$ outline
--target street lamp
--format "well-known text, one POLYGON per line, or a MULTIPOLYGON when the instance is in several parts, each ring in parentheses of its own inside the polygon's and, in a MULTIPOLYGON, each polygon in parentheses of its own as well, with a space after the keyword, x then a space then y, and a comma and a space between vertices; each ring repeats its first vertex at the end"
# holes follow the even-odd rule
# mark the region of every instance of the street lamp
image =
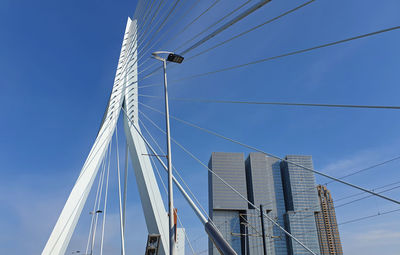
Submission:
POLYGON ((166 127, 167 141, 167 149, 168 171, 168 199, 169 221, 169 255, 173 255, 175 246, 174 226, 174 222, 173 191, 172 166, 171 151, 170 132, 169 111, 168 96, 167 85, 166 62, 172 62, 180 64, 184 59, 183 57, 172 52, 164 51, 157 51, 152 53, 152 55, 154 58, 163 62, 164 80, 165 104, 166 127), (163 58, 159 55, 162 55, 168 54, 167 58, 163 58))

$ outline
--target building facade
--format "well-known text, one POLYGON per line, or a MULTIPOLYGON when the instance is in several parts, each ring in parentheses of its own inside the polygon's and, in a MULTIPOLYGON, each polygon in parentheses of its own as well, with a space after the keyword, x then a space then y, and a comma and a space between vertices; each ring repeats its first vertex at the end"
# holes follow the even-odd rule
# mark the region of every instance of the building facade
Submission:
MULTIPOLYGON (((316 186, 314 173, 302 167, 313 169, 312 156, 289 155, 282 161, 269 157, 261 153, 250 153, 245 161, 243 153, 212 152, 208 167, 253 204, 248 203, 228 187, 215 175, 209 172, 209 207, 210 217, 226 239, 232 246, 238 254, 249 255, 264 254, 263 239, 264 237, 267 255, 284 255, 288 254, 295 255, 310 254, 295 241, 288 237, 275 225, 264 216, 264 222, 265 236, 262 235, 261 215, 252 204, 258 207, 263 206, 263 212, 291 233, 316 254, 342 254, 332 199, 328 191, 321 186, 316 186), (325 253, 333 250, 337 253, 325 253)), ((209 246, 209 254, 220 254, 210 241, 209 246)))
MULTIPOLYGON (((208 189, 209 187, 209 215, 216 226, 221 232, 224 237, 231 245, 234 250, 239 254, 245 254, 245 233, 243 221, 248 207, 248 203, 235 193, 219 179, 209 172, 208 189)), ((213 152, 209 162, 209 168, 245 197, 247 197, 247 192, 244 159, 243 153, 235 153, 213 152)), ((215 246, 209 240, 209 255, 218 255, 219 253, 215 246)))
POLYGON ((326 186, 322 185, 318 185, 317 189, 321 210, 321 211, 316 214, 316 220, 317 228, 318 232, 321 255, 342 255, 343 253, 342 247, 340 239, 334 206, 332 197, 329 191, 326 186))
MULTIPOLYGON (((285 205, 281 179, 280 166, 279 160, 268 157, 264 154, 260 153, 250 153, 245 163, 248 200, 258 207, 262 204, 264 213, 276 221, 282 226, 284 226, 285 205)), ((260 213, 249 205, 247 217, 248 221, 247 230, 247 248, 248 254, 263 254, 263 248, 261 230, 261 224, 260 213)), ((265 218, 264 225, 266 235, 265 237, 267 254, 278 255, 287 255, 286 235, 275 225, 265 218)))
MULTIPOLYGON (((310 156, 290 155, 285 157, 285 161, 281 161, 281 167, 282 181, 284 193, 286 210, 285 219, 285 226, 288 231, 316 254, 320 254, 319 241, 316 227, 315 214, 320 211, 320 209, 316 187, 315 178, 314 173, 301 167, 302 166, 313 169, 312 157, 310 156), (286 162, 288 161, 296 164, 296 165, 286 162)), ((287 238, 289 254, 298 255, 307 255, 310 253, 291 238, 287 238)))

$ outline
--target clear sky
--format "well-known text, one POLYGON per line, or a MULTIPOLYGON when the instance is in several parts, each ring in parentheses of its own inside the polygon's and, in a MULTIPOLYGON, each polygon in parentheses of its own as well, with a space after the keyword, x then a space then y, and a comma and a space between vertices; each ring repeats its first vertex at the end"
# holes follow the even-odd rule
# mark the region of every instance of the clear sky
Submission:
MULTIPOLYGON (((112 86, 127 17, 134 13, 137 1, 37 1, 3 0, 0 4, 0 236, 0 254, 40 254, 94 141, 112 86)), ((396 0, 375 1, 369 0, 328 1, 317 0, 304 8, 179 66, 169 69, 170 97, 177 97, 310 103, 399 105, 400 83, 400 30, 394 31, 330 47, 233 70, 177 82, 172 80, 248 62, 400 25, 400 2, 396 0)), ((338 177, 400 155, 400 112, 393 110, 337 109, 249 105, 229 105, 171 101, 171 113, 177 116, 282 157, 288 154, 313 155, 315 169, 338 177)), ((400 223, 397 212, 339 226, 345 254, 399 254, 400 223)), ((172 135, 206 164, 212 151, 250 152, 246 149, 172 121, 172 135)), ((274 0, 255 13, 188 54, 187 58, 236 34, 286 11, 306 1, 274 0)), ((127 233, 127 248, 131 253, 144 250, 147 233, 135 181, 129 178, 127 233)), ((174 145, 172 160, 203 205, 207 206, 207 171, 174 145)), ((245 1, 222 1, 175 39, 154 50, 172 50, 245 1)), ((345 180, 370 189, 400 181, 398 160, 353 176, 345 180)), ((374 197, 336 209, 338 223, 400 208, 394 204, 374 197)), ((176 204, 196 252, 206 249, 206 238, 201 226, 180 195, 176 192, 176 204)), ((210 5, 211 0, 203 1, 183 17, 193 0, 184 3, 165 28, 179 31, 210 5)), ((115 173, 110 190, 112 196, 107 239, 108 254, 114 254, 119 248, 117 221, 115 173)), ((85 207, 67 254, 85 248, 89 223, 89 207, 85 207)), ((359 192, 339 184, 328 184, 334 199, 359 192)), ((162 86, 140 88, 140 94, 162 96, 162 86)), ((139 101, 162 110, 162 99, 141 97, 139 101)), ((142 107, 143 112, 163 127, 162 116, 142 107)), ((163 81, 160 72, 150 78, 139 82, 139 86, 163 81)), ((139 71, 155 61, 144 55, 139 71)), ((164 147, 164 136, 154 128, 149 128, 164 147)), ((396 189, 383 194, 400 200, 399 193, 396 189)), ((329 180, 317 177, 318 184, 329 180)), ((91 195, 87 203, 94 203, 91 195)))

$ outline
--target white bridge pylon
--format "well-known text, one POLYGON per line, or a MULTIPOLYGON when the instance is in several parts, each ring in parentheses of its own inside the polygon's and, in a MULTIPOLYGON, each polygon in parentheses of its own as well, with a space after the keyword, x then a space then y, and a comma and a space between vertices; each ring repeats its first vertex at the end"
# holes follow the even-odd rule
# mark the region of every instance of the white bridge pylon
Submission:
MULTIPOLYGON (((158 254, 163 255, 168 254, 169 248, 169 238, 168 217, 147 151, 147 145, 152 153, 156 153, 141 133, 139 125, 138 106, 138 62, 137 21, 128 18, 113 87, 105 114, 99 132, 74 186, 68 198, 42 253, 42 255, 61 255, 65 253, 97 174, 101 163, 104 158, 117 125, 119 114, 123 111, 124 127, 125 135, 130 154, 146 222, 148 233, 160 235, 160 244, 158 254)), ((221 254, 228 255, 238 255, 223 237, 221 233, 210 220, 206 218, 174 176, 173 181, 200 221, 204 226, 204 230, 221 254)), ((184 254, 184 238, 176 238, 182 242, 175 254, 184 254)), ((157 156, 158 161, 167 169, 165 163, 157 156)))
POLYGON ((113 87, 106 112, 100 130, 75 184, 59 217, 42 253, 42 255, 53 255, 64 254, 67 248, 99 169, 100 164, 104 157, 116 127, 118 119, 123 107, 126 114, 123 112, 125 134, 128 145, 147 226, 148 232, 161 235, 161 241, 159 250, 159 254, 166 254, 169 242, 168 218, 153 170, 144 141, 138 133, 133 124, 139 129, 138 120, 137 46, 137 27, 136 20, 132 20, 128 18, 115 78, 113 87), (127 114, 129 117, 129 122, 127 119, 127 114))

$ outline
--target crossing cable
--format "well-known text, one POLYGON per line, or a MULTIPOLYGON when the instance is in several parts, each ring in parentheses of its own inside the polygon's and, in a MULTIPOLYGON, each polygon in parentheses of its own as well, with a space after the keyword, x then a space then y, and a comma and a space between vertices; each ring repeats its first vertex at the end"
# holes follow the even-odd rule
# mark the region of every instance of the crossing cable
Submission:
POLYGON ((103 255, 104 238, 105 228, 106 219, 107 203, 108 195, 109 179, 111 152, 112 140, 112 138, 108 147, 108 156, 107 161, 108 159, 107 173, 106 184, 104 200, 103 211, 102 227, 101 234, 100 251, 100 255, 103 255))
POLYGON ((277 20, 300 9, 316 1, 317 0, 311 0, 309 1, 304 3, 294 8, 279 15, 260 24, 249 29, 219 43, 200 52, 194 55, 187 58, 186 57, 186 61, 191 60, 210 51, 227 43, 244 35, 272 22, 277 20))
MULTIPOLYGON (((174 28, 178 21, 180 21, 180 19, 183 19, 186 15, 190 13, 197 4, 200 3, 200 0, 195 0, 194 2, 189 9, 185 12, 183 16, 178 19, 175 20, 174 24, 170 25, 168 29, 160 36, 158 38, 148 49, 152 49, 165 35, 170 35, 169 31, 174 28)), ((140 72, 137 74, 139 74, 149 69, 155 65, 156 64, 157 64, 156 62, 151 65, 145 68, 140 72)), ((142 66, 152 58, 148 58, 140 64, 139 67, 142 66)), ((165 44, 165 40, 157 47, 161 48, 165 44)))
MULTIPOLYGON (((165 1, 163 0, 161 1, 160 1, 158 5, 151 18, 151 20, 147 25, 146 29, 145 30, 143 26, 144 32, 143 30, 143 35, 147 34, 148 30, 149 32, 148 28, 149 30, 151 26, 152 25, 154 20, 157 16, 160 10, 160 8, 162 4, 165 1)), ((153 3, 154 4, 156 1, 153 2, 153 3)), ((143 37, 142 38, 144 41, 143 37)), ((150 8, 152 8, 151 6, 150 8)))
MULTIPOLYGON (((138 57, 143 55, 140 53, 144 52, 142 51, 148 48, 148 43, 149 43, 153 40, 154 36, 158 34, 159 33, 161 28, 165 25, 164 23, 170 16, 170 15, 174 10, 177 4, 180 0, 177 0, 165 19, 164 19, 162 23, 158 28, 152 35, 151 39, 139 50, 139 49, 143 44, 146 41, 144 40, 148 37, 145 38, 141 41, 138 40, 136 49, 138 49, 138 53, 136 55, 136 59, 132 65, 131 63, 131 67, 139 61, 143 57, 138 57)), ((131 74, 134 70, 129 70, 132 68, 129 68, 127 72, 127 75, 131 74)), ((128 61, 126 62, 129 62, 133 60, 133 55, 130 55, 128 61)), ((155 25, 149 30, 151 31, 157 26, 155 25)), ((160 20, 156 23, 158 24, 160 21, 160 20)), ((163 9, 165 6, 164 4, 163 9)), ((149 35, 152 33, 148 34, 149 35)))
POLYGON ((144 1, 143 0, 139 0, 137 3, 133 16, 134 18, 138 20, 138 17, 142 17, 142 15, 144 8, 144 4, 143 6, 144 1))
MULTIPOLYGON (((208 171, 215 176, 230 189, 248 203, 254 207, 257 211, 261 213, 270 221, 280 229, 287 235, 295 241, 300 245, 306 250, 310 252, 311 254, 316 255, 315 253, 306 246, 299 240, 289 232, 283 228, 280 224, 276 222, 268 215, 263 212, 260 212, 260 209, 259 209, 250 201, 243 195, 221 177, 213 171, 199 159, 195 156, 188 150, 184 147, 180 147, 190 156, 199 163, 207 169, 209 169, 206 171, 208 171)), ((179 147, 180 143, 176 143, 176 140, 171 137, 171 140, 175 142, 179 147)))
MULTIPOLYGON (((188 191, 207 218, 212 222, 207 212, 204 208, 200 202, 194 194, 190 188, 184 180, 177 169, 173 166, 172 167, 175 172, 185 186, 188 191)), ((156 141, 149 131, 146 125, 139 119, 139 123, 142 125, 146 132, 147 133, 158 148, 162 155, 166 155, 164 151, 156 141)), ((158 128, 159 128, 159 126, 152 122, 152 120, 147 117, 144 113, 139 110, 139 113, 143 114, 144 117, 150 122, 158 128)), ((164 133, 165 133, 165 131, 161 129, 159 130, 164 133)), ((156 152, 155 155, 158 155, 156 152)))
MULTIPOLYGON (((339 179, 343 179, 360 173, 383 165, 394 161, 400 159, 400 156, 396 156, 396 157, 384 161, 362 169, 354 171, 350 173, 339 178, 339 179)), ((300 194, 317 188, 319 186, 318 185, 310 188, 304 189, 295 193, 294 195, 300 194)), ((355 196, 362 194, 364 194, 364 192, 360 192, 362 193, 357 193, 352 195, 346 196, 346 197, 335 200, 335 202, 349 198, 355 196)), ((392 186, 392 185, 400 183, 400 182, 396 182, 391 184, 390 184, 379 187, 372 189, 373 190, 384 188, 388 186, 392 186)), ((335 181, 330 181, 325 184, 326 185, 327 185, 335 181)))
POLYGON ((198 47, 210 39, 214 37, 224 31, 230 27, 243 19, 262 7, 271 1, 272 0, 260 0, 255 4, 253 5, 249 8, 224 24, 212 32, 208 35, 204 37, 197 42, 193 44, 193 45, 181 52, 182 55, 198 47))
POLYGON ((119 159, 118 133, 118 129, 117 126, 115 130, 116 142, 116 146, 117 166, 117 170, 118 184, 118 188, 119 206, 120 222, 121 242, 121 254, 124 255, 125 255, 125 245, 124 228, 123 224, 122 207, 121 189, 120 170, 119 163, 120 157, 119 159))
MULTIPOLYGON (((147 40, 147 42, 139 52, 138 55, 145 49, 147 48, 149 43, 153 40, 154 36, 156 36, 164 26, 166 23, 166 22, 170 16, 174 11, 177 5, 180 1, 181 0, 176 0, 172 6, 172 7, 169 11, 166 16, 158 27, 156 31, 154 32, 149 40, 147 40)), ((150 31, 152 31, 156 26, 155 24, 151 29, 150 31)), ((146 39, 143 39, 143 43, 144 41, 146 39)), ((151 33, 147 34, 150 35, 151 33)), ((157 23, 158 25, 158 22, 157 23)))
MULTIPOLYGON (((365 194, 363 193, 365 192, 360 192, 358 193, 357 193, 350 195, 337 199, 334 200, 334 202, 342 201, 343 200, 353 197, 361 195, 365 194)), ((377 190, 388 187, 395 185, 400 183, 400 181, 396 181, 398 182, 392 182, 392 183, 377 187, 372 190, 377 190)))
MULTIPOLYGON (((181 226, 182 226, 185 237, 188 241, 188 243, 193 255, 195 255, 195 253, 193 247, 189 238, 186 232, 186 229, 182 223, 182 222, 179 215, 177 213, 177 218, 181 226)), ((163 187, 166 194, 168 193, 166 186, 163 180, 159 170, 153 158, 154 157, 150 157, 152 164, 156 170, 157 172, 157 174, 161 182, 163 187)))
POLYGON ((189 28, 191 26, 204 15, 214 7, 215 7, 218 2, 220 2, 220 0, 214 0, 212 4, 202 12, 194 19, 181 30, 173 36, 172 36, 164 42, 166 43, 176 38, 189 28))
MULTIPOLYGON (((400 207, 399 209, 395 209, 382 212, 379 212, 379 211, 375 214, 370 215, 356 218, 343 222, 338 223, 337 225, 345 225, 356 222, 372 218, 397 212, 400 212, 400 207)), ((316 232, 319 230, 315 229, 317 230, 313 230, 305 231, 299 234, 299 235, 303 236, 308 234, 309 233, 316 232)))
MULTIPOLYGON (((360 35, 351 37, 337 41, 332 42, 312 47, 304 49, 293 51, 286 53, 253 61, 246 63, 232 66, 216 70, 184 77, 179 79, 171 80, 171 82, 177 82, 205 76, 222 72, 228 71, 245 67, 273 60, 282 58, 299 54, 309 52, 315 50, 332 46, 340 44, 347 42, 364 38, 396 30, 400 28, 400 26, 396 26, 388 28, 379 30, 373 32, 360 35)), ((151 87, 156 86, 160 86, 159 82, 158 83, 152 84, 141 86, 139 88, 151 87)))
MULTIPOLYGON (((227 100, 201 99, 199 98, 189 98, 171 97, 170 100, 186 102, 210 103, 234 104, 238 104, 261 105, 269 105, 290 106, 294 106, 315 107, 319 107, 342 108, 353 108, 376 109, 385 109, 400 110, 400 106, 376 105, 361 105, 339 104, 326 104, 304 103, 278 102, 258 101, 249 101, 227 100)), ((140 96, 150 98, 163 98, 160 96, 156 96, 144 94, 137 94, 140 96)), ((340 177, 343 178, 345 177, 340 177)))
MULTIPOLYGON (((138 48, 143 44, 139 41, 147 34, 144 33, 139 35, 138 27, 139 26, 138 22, 137 22, 135 35, 133 37, 131 36, 128 37, 127 43, 129 43, 128 50, 124 52, 122 56, 120 56, 120 61, 122 57, 123 64, 120 69, 123 69, 116 75, 124 73, 126 70, 126 75, 128 75, 133 71, 136 69, 131 70, 138 61, 138 54, 136 54, 136 59, 128 68, 128 64, 132 61, 133 61, 135 54, 131 54, 132 52, 136 50, 137 52, 138 48)), ((130 28, 128 33, 132 33, 132 28, 130 28)), ((119 86, 121 81, 120 79, 116 86, 119 86)), ((139 27, 139 29, 143 30, 142 29, 142 27, 139 27)), ((143 25, 144 26, 145 26, 147 22, 143 25)), ((118 80, 116 76, 116 81, 118 80)), ((125 44, 125 39, 124 42, 125 44)), ((123 50, 121 53, 122 54, 123 50)))
MULTIPOLYGON (((142 16, 140 18, 140 23, 146 24, 148 19, 148 18, 153 10, 153 6, 155 2, 155 0, 150 0, 152 1, 147 1, 147 4, 145 8, 144 7, 144 12, 142 16)), ((144 25, 140 27, 142 33, 145 27, 144 25)))
MULTIPOLYGON (((352 200, 348 202, 344 203, 334 206, 335 209, 352 204, 359 201, 372 197, 374 195, 369 195, 356 199, 352 200)), ((300 216, 302 216, 301 214, 297 214, 303 212, 308 212, 311 210, 315 209, 319 209, 320 204, 316 204, 316 205, 310 207, 299 209, 301 210, 293 211, 295 212, 294 217, 296 217, 296 214, 300 216)), ((381 191, 377 193, 380 194, 394 190, 400 188, 400 185, 381 191)), ((299 219, 303 219, 307 218, 315 216, 313 215, 315 214, 311 214, 298 218, 299 219)))
MULTIPOLYGON (((383 165, 396 160, 400 159, 400 156, 396 156, 396 157, 384 161, 362 169, 354 171, 350 173, 339 178, 339 179, 343 179, 360 173, 383 165)), ((319 186, 317 185, 310 188, 303 189, 293 194, 294 196, 302 193, 310 191, 317 188, 319 186)), ((335 202, 342 200, 359 195, 361 195, 365 193, 363 192, 354 194, 338 199, 335 200, 335 202)), ((384 188, 396 184, 400 183, 400 182, 394 182, 396 183, 389 184, 379 187, 372 189, 373 190, 384 188)), ((330 181, 324 184, 327 185, 335 181, 330 181)), ((263 205, 268 205, 273 203, 272 201, 266 204, 263 205)))
MULTIPOLYGON (((203 223, 203 224, 207 223, 207 220, 201 212, 193 201, 192 199, 187 193, 176 179, 174 176, 172 176, 175 183, 178 188, 184 196, 184 197, 192 207, 196 214, 203 223)), ((156 152, 145 138, 138 128, 131 119, 126 112, 124 108, 122 108, 123 113, 124 111, 125 116, 130 123, 134 128, 139 135, 154 155, 157 155, 156 152)), ((157 156, 156 157, 165 170, 167 170, 167 166, 165 164, 160 158, 161 157, 157 156)))
MULTIPOLYGON (((343 204, 337 205, 339 206, 335 206, 334 205, 335 209, 352 203, 362 200, 371 196, 372 195, 370 195, 350 201, 343 204)), ((365 193, 363 192, 359 193, 358 193, 343 197, 338 199, 334 199, 333 202, 335 203, 339 201, 343 200, 356 196, 362 195, 365 193)), ((400 181, 399 181, 392 183, 388 184, 372 189, 373 191, 377 190, 398 184, 400 183, 400 181)), ((296 213, 299 212, 308 211, 312 209, 317 209, 319 206, 319 204, 313 206, 301 209, 301 210, 296 211, 296 213)), ((379 192, 380 193, 382 193, 390 191, 395 189, 400 188, 400 186, 396 186, 379 192)), ((268 205, 273 203, 272 200, 271 202, 262 205, 268 205)), ((300 193, 299 191, 297 194, 300 193)), ((307 215, 305 218, 308 217, 307 215)))
MULTIPOLYGON (((180 18, 181 19, 184 17, 180 17, 179 19, 176 19, 174 23, 170 25, 168 29, 162 34, 159 37, 158 35, 158 39, 154 40, 154 42, 153 39, 158 33, 162 31, 161 29, 168 23, 165 23, 157 30, 148 43, 148 44, 152 42, 153 40, 153 42, 151 45, 146 45, 148 46, 143 48, 148 48, 143 52, 141 51, 139 52, 140 56, 138 60, 139 62, 144 56, 145 58, 145 54, 147 54, 149 50, 153 49, 153 48, 167 33, 168 32, 177 24, 177 20, 178 22, 180 18)), ((179 11, 183 6, 184 8, 184 4, 183 4, 176 10, 179 11)), ((141 65, 142 65, 150 59, 151 58, 147 58, 141 65)), ((192 7, 193 8, 198 2, 198 0, 197 0, 192 7)), ((187 12, 183 15, 186 16, 187 12)), ((174 8, 176 7, 175 5, 174 8)))
MULTIPOLYGON (((364 217, 357 219, 356 219, 338 224, 339 225, 347 224, 350 223, 361 220, 386 214, 395 212, 400 211, 400 209, 395 209, 397 210, 394 210, 382 213, 379 213, 375 215, 364 217)), ((213 171, 210 169, 198 159, 197 160, 197 161, 207 168, 214 174, 213 171)), ((393 188, 391 188, 391 189, 380 192, 381 193, 391 190, 395 189, 393 188)), ((251 202, 244 198, 248 203, 252 204, 251 202)), ((276 222, 271 219, 274 224, 278 224, 276 222)), ((172 137, 171 136, 171 140, 172 140, 176 143, 172 137)), ((369 197, 375 195, 373 194, 371 195, 367 196, 369 197)), ((194 155, 189 152, 190 154, 188 155, 194 155)), ((256 209, 258 208, 253 205, 255 208, 256 209)), ((263 211, 263 215, 266 216, 264 213, 263 211)), ((366 198, 365 196, 364 198, 360 198, 362 199, 366 198)), ((145 115, 143 112, 142 115, 145 115)), ((237 194, 240 194, 238 191, 237 194)), ((217 177, 218 175, 215 174, 217 177)), ((283 232, 287 233, 286 231, 283 232)), ((178 144, 177 144, 178 146, 180 145, 178 144)), ((315 215, 310 215, 313 216, 315 215)), ((223 181, 222 179, 221 181, 223 181)), ((395 188, 397 188, 396 186, 395 188)), ((356 202, 355 200, 354 202, 356 202)), ((281 229, 282 231, 282 228, 281 229)))
MULTIPOLYGON (((170 114, 170 117, 182 123, 197 129, 202 130, 202 131, 213 135, 223 139, 239 145, 246 148, 262 153, 268 156, 279 160, 287 163, 301 168, 308 171, 322 176, 335 181, 365 192, 400 205, 400 202, 394 199, 381 195, 362 187, 350 183, 331 176, 302 165, 266 152, 262 150, 231 138, 225 136, 216 132, 210 130, 199 126, 195 124, 176 117, 170 114)), ((161 114, 165 114, 160 111, 154 108, 140 102, 138 103, 152 110, 161 114)))
MULTIPOLYGON (((272 0, 258 0, 258 2, 247 9, 235 17, 225 23, 218 28, 195 43, 180 53, 180 55, 183 55, 193 50, 219 34, 235 24, 245 18, 271 1, 272 0)), ((143 78, 144 79, 149 77, 155 73, 159 68, 155 70, 154 70, 148 75, 143 78)))
MULTIPOLYGON (((171 40, 174 39, 181 34, 192 25, 201 17, 215 6, 221 0, 215 0, 209 7, 198 16, 194 19, 179 32, 172 36, 171 36, 166 40, 161 44, 164 45, 171 40)), ((137 74, 139 74, 147 70, 156 65, 156 63, 153 63, 153 64, 144 69, 137 74)), ((154 70, 150 73, 157 72, 155 71, 160 70, 162 69, 157 69, 155 70, 154 70)), ((147 61, 146 59, 145 63, 147 61)), ((145 62, 141 63, 144 64, 144 63, 145 62)))
POLYGON ((173 50, 175 52, 194 40, 199 36, 206 32, 213 27, 224 20, 226 18, 233 14, 251 2, 251 0, 248 0, 242 4, 219 19, 215 22, 210 25, 194 36, 173 50))
MULTIPOLYGON (((244 3, 215 22, 190 39, 180 46, 175 49, 174 52, 175 52, 182 47, 188 43, 192 41, 202 34, 210 29, 222 21, 227 17, 228 17, 241 8, 248 4, 251 0, 249 0, 244 3)), ((181 32, 185 31, 185 28, 190 26, 191 25, 204 14, 207 12, 219 2, 219 0, 217 0, 201 14, 191 22, 182 30, 178 33, 166 40, 159 46, 161 49, 162 45, 164 45, 169 41, 172 39, 176 38, 181 32)), ((151 76, 159 70, 161 70, 161 68, 156 68, 156 69, 149 73, 146 77, 146 78, 151 76)), ((153 63, 153 64, 144 69, 139 73, 141 73, 149 69, 157 64, 158 63, 153 63)), ((147 61, 150 59, 146 60, 147 61)))

